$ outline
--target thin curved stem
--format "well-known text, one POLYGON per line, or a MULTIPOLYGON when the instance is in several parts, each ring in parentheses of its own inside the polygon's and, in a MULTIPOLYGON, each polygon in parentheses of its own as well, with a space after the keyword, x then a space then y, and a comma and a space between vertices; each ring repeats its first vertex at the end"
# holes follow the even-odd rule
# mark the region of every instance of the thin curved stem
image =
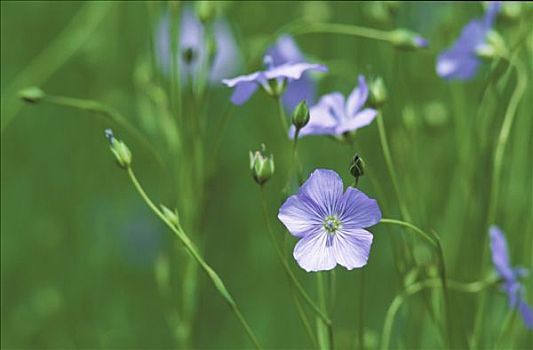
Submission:
POLYGON ((17 103, 16 91, 28 85, 42 85, 48 78, 71 58, 86 42, 92 38, 92 34, 97 30, 104 19, 111 12, 112 8, 116 6, 114 2, 86 2, 71 19, 58 36, 53 39, 48 46, 32 59, 15 77, 10 85, 6 88, 2 88, 1 107, 0 132, 3 133, 6 128, 17 114, 23 104, 17 103))
MULTIPOLYGON (((401 294, 398 295, 394 298, 387 311, 381 341, 381 349, 385 350, 390 348, 390 338, 396 313, 407 298, 425 289, 439 288, 442 287, 442 282, 440 278, 432 278, 412 284, 404 289, 401 294)), ((464 283, 447 279, 448 286, 453 290, 465 293, 477 293, 494 284, 497 280, 496 278, 491 278, 486 280, 469 283, 464 283)))
MULTIPOLYGON (((511 57, 503 57, 507 59, 510 65, 514 66, 517 74, 517 81, 515 89, 510 99, 498 137, 496 146, 495 147, 490 190, 486 229, 488 230, 489 225, 493 224, 495 219, 501 183, 501 174, 503 163, 503 158, 510 133, 515 117, 518 106, 527 86, 527 76, 525 67, 520 59, 511 57)), ((474 335, 480 334, 479 330, 483 322, 486 301, 484 296, 482 295, 479 301, 479 308, 474 321, 474 335)), ((481 258, 482 264, 481 272, 484 272, 483 263, 487 260, 488 250, 488 244, 484 244, 486 235, 483 235, 482 242, 483 249, 481 258)), ((473 340, 475 346, 481 346, 478 339, 474 336, 473 340)))
POLYGON ((380 222, 380 223, 391 224, 402 226, 409 228, 414 232, 418 234, 421 238, 431 244, 434 248, 438 249, 439 245, 435 238, 433 238, 422 230, 416 226, 408 222, 403 221, 394 219, 382 218, 380 222))
POLYGON ((319 318, 325 323, 329 325, 331 322, 330 318, 322 311, 320 307, 315 304, 311 298, 305 291, 303 287, 298 280, 291 269, 283 253, 276 240, 272 227, 270 223, 270 217, 263 187, 261 187, 261 199, 264 218, 267 226, 267 230, 272 243, 281 262, 288 276, 292 282, 294 286, 303 299, 319 318))
POLYGON ((380 141, 382 148, 388 171, 392 181, 394 189, 396 194, 402 217, 405 220, 411 222, 411 217, 406 205, 405 204, 400 193, 396 172, 395 171, 389 146, 387 139, 386 132, 383 120, 382 112, 380 109, 376 118, 377 122, 378 129, 380 141))
POLYGON ((241 324, 256 349, 262 349, 252 330, 245 319, 233 298, 218 275, 205 261, 194 244, 180 226, 174 224, 168 220, 152 201, 146 193, 137 179, 131 167, 127 167, 127 172, 130 179, 137 191, 148 206, 167 226, 181 242, 187 250, 205 272, 208 276, 219 293, 230 307, 241 324))
POLYGON ((406 227, 410 229, 433 246, 436 250, 439 261, 439 275, 444 296, 444 301, 445 319, 448 344, 449 347, 453 347, 452 340, 453 339, 449 303, 448 283, 446 277, 446 272, 444 254, 440 238, 435 232, 431 236, 416 226, 407 222, 391 219, 384 218, 380 222, 385 223, 398 225, 406 227))
POLYGON ((296 23, 286 28, 286 32, 293 34, 294 36, 313 33, 318 34, 322 33, 327 34, 341 34, 388 42, 392 41, 390 32, 364 27, 346 24, 328 23, 296 23))
POLYGON ((517 82, 516 87, 510 99, 498 137, 495 149, 492 173, 487 222, 487 227, 494 222, 498 200, 501 181, 501 174, 503 162, 503 158, 518 106, 527 86, 527 74, 523 63, 518 59, 508 58, 509 64, 515 67, 517 75, 517 82))
POLYGON ((286 115, 285 112, 282 101, 280 97, 277 97, 276 100, 278 109, 278 113, 283 130, 285 134, 285 136, 288 134, 289 128, 286 115))
POLYGON ((163 167, 165 167, 165 163, 154 147, 139 130, 129 123, 128 119, 115 109, 100 102, 92 100, 62 96, 45 95, 42 101, 61 106, 73 108, 89 112, 95 113, 116 124, 121 127, 131 135, 147 149, 155 158, 158 163, 163 167))

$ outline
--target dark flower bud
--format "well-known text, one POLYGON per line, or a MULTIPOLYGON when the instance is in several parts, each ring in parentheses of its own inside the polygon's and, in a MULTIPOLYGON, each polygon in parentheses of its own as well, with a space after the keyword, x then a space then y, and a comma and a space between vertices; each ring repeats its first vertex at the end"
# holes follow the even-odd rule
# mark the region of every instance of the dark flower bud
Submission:
POLYGON ((429 46, 429 42, 418 34, 414 32, 404 29, 396 29, 390 33, 390 40, 393 45, 401 49, 412 50, 426 48, 429 46))
POLYGON ((254 180, 260 185, 262 185, 268 181, 272 176, 275 170, 274 163, 273 155, 271 154, 267 156, 266 151, 265 144, 261 145, 261 150, 249 153, 250 157, 250 167, 254 180))
POLYGON ((197 58, 197 54, 193 47, 186 47, 182 54, 183 61, 184 61, 186 65, 189 65, 193 63, 196 59, 197 58))
POLYGON ((110 148, 116 159, 117 163, 121 168, 126 169, 131 165, 132 157, 131 152, 125 143, 115 138, 111 129, 105 129, 105 135, 108 140, 110 144, 110 148))
POLYGON ((350 170, 349 168, 350 173, 355 179, 355 185, 357 185, 359 178, 359 177, 364 175, 364 170, 365 164, 362 158, 357 154, 356 153, 350 164, 350 170))
POLYGON ((26 102, 31 103, 37 103, 41 101, 45 96, 45 95, 44 91, 37 87, 30 87, 19 91, 18 96, 23 100, 26 102))
POLYGON ((309 109, 305 100, 302 100, 295 108, 293 111, 292 116, 292 123, 296 128, 297 129, 301 129, 309 123, 310 117, 309 109))
POLYGON ((369 94, 368 103, 370 107, 378 108, 382 106, 386 101, 387 97, 387 93, 385 85, 383 79, 380 77, 378 77, 369 83, 369 94))

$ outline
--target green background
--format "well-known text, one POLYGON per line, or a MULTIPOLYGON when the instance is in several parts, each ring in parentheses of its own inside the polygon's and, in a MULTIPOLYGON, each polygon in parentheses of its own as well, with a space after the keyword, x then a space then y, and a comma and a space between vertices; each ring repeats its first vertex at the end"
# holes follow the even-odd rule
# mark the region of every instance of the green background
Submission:
MULTIPOLYGON (((146 130, 139 104, 144 92, 135 83, 135 72, 149 54, 150 23, 147 3, 17 2, 1 2, 1 77, 2 99, 1 172, 1 342, 2 348, 171 348, 177 346, 169 318, 177 311, 181 279, 179 271, 185 256, 164 226, 154 217, 131 186, 125 173, 115 166, 102 130, 110 126, 132 149, 136 173, 154 200, 176 206, 176 190, 172 179, 143 148, 124 131, 90 113, 49 104, 27 105, 17 99, 17 90, 35 84, 51 94, 93 99, 118 109, 157 145, 160 141, 146 130), (155 271, 160 262, 168 262, 170 289, 166 295, 158 287, 155 271), (77 15, 85 19, 68 24, 77 15)), ((260 67, 249 59, 262 54, 256 50, 280 27, 298 17, 384 29, 403 27, 422 33, 431 43, 429 50, 412 52, 396 50, 390 44, 351 36, 312 34, 295 39, 311 60, 327 64, 331 72, 319 81, 319 93, 352 91, 359 73, 384 77, 389 97, 383 114, 402 196, 417 226, 435 230, 442 238, 449 277, 464 282, 477 281, 493 270, 487 260, 480 275, 482 250, 488 245, 486 222, 493 149, 516 80, 504 65, 485 63, 473 81, 448 83, 437 76, 434 68, 437 54, 452 43, 469 20, 484 13, 480 3, 400 3, 390 15, 383 4, 340 2, 316 3, 276 2, 227 2, 223 9, 238 37, 247 65, 241 73, 260 67), (498 80, 497 89, 485 94, 490 80, 498 80)), ((208 261, 223 278, 264 347, 306 348, 311 346, 293 306, 288 282, 267 236, 260 205, 260 193, 249 172, 248 151, 265 142, 276 158, 277 172, 267 186, 271 218, 279 238, 289 236, 274 216, 283 200, 280 192, 285 180, 289 154, 272 99, 258 92, 248 103, 233 110, 207 190, 206 206, 201 213, 201 233, 193 234, 208 261)), ((505 155, 496 221, 507 234, 513 264, 533 268, 533 220, 533 120, 530 106, 532 64, 527 65, 528 88, 518 110, 505 155)), ((355 150, 363 156, 369 168, 359 187, 379 202, 385 218, 400 218, 398 203, 384 160, 375 123, 357 132, 355 148, 319 136, 302 139, 299 150, 306 174, 316 168, 332 168, 350 183, 348 164, 355 150)), ((411 234, 393 226, 378 225, 370 229, 376 235, 365 274, 365 327, 368 348, 377 348, 387 308, 402 288, 390 237, 411 234)), ((202 272, 200 276, 191 345, 200 348, 230 348, 251 346, 237 321, 202 272)), ((333 316, 338 347, 355 347, 362 270, 348 271, 336 268, 337 288, 333 316)), ((420 295, 410 298, 397 315, 392 342, 394 347, 425 348, 443 344, 420 295)), ((533 52, 530 5, 528 17, 519 21, 499 20, 496 27, 524 62, 532 63, 533 52)), ((451 310, 456 346, 465 347, 473 325, 477 296, 451 292, 451 310)), ((484 339, 488 347, 500 329, 508 309, 506 296, 495 287, 488 292, 484 339)), ((213 132, 232 92, 217 86, 212 93, 206 121, 213 132)), ((503 344, 515 348, 531 347, 533 339, 518 316, 503 344)), ((434 266, 436 261, 426 244, 412 238, 412 248, 421 265, 434 266)), ((312 297, 316 295, 314 276, 299 269, 291 257, 290 262, 312 297)), ((525 278, 526 299, 533 304, 533 277, 525 278)), ((178 159, 166 159, 173 166, 188 166, 178 159)), ((427 276, 432 268, 421 268, 417 276, 427 276)))

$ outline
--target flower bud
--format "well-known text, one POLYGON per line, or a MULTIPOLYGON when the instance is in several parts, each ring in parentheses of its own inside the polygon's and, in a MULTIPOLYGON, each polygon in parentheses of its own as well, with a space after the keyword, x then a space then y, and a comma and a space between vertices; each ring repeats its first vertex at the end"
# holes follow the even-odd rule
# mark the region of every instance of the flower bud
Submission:
POLYGON ((482 44, 476 47, 476 53, 478 57, 489 60, 498 57, 506 56, 507 50, 504 40, 496 31, 492 30, 487 33, 485 43, 482 44))
POLYGON ((41 101, 45 96, 45 95, 44 91, 39 88, 34 86, 35 87, 30 87, 19 91, 18 96, 23 100, 26 102, 31 103, 37 103, 41 101))
POLYGON ((385 85, 383 80, 381 77, 377 77, 369 83, 369 92, 368 103, 370 107, 378 108, 382 106, 386 101, 387 97, 387 93, 385 85))
POLYGON ((198 18, 204 25, 212 21, 214 18, 216 14, 216 6, 214 2, 210 1, 196 1, 196 7, 195 5, 196 14, 198 18))
POLYGON ((293 111, 292 116, 292 123, 295 127, 297 129, 301 129, 309 123, 310 117, 309 109, 305 100, 302 100, 295 108, 293 111))
POLYGON ((115 138, 111 129, 106 129, 105 134, 110 144, 110 148, 116 159, 118 165, 122 168, 127 169, 131 164, 132 159, 132 155, 129 149, 124 142, 115 138))
POLYGON ((266 151, 265 144, 261 145, 261 150, 249 153, 250 157, 250 167, 254 180, 260 185, 262 185, 271 178, 274 172, 274 162, 273 155, 271 154, 267 156, 266 151))
POLYGON ((357 184, 359 179, 359 177, 364 175, 364 170, 365 164, 362 158, 357 154, 356 153, 350 164, 350 170, 349 168, 350 173, 355 179, 355 184, 357 184))
POLYGON ((198 55, 194 48, 190 47, 186 47, 183 51, 182 53, 182 57, 183 61, 186 65, 191 65, 196 60, 198 55))
POLYGON ((390 33, 390 42, 396 47, 401 49, 412 50, 426 48, 429 46, 429 42, 418 34, 414 32, 404 29, 396 29, 390 33))
POLYGON ((171 223, 175 226, 178 227, 179 225, 179 218, 178 214, 177 209, 174 209, 174 211, 170 210, 169 208, 162 204, 160 204, 161 211, 164 217, 171 223))

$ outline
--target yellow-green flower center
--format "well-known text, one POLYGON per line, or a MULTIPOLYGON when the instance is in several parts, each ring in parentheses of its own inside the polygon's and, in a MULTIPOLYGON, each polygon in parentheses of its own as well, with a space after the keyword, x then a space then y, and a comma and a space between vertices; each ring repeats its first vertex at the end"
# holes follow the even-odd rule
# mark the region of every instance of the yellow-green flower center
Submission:
POLYGON ((326 217, 323 223, 324 228, 328 234, 333 235, 342 227, 342 224, 336 215, 331 215, 326 217))

